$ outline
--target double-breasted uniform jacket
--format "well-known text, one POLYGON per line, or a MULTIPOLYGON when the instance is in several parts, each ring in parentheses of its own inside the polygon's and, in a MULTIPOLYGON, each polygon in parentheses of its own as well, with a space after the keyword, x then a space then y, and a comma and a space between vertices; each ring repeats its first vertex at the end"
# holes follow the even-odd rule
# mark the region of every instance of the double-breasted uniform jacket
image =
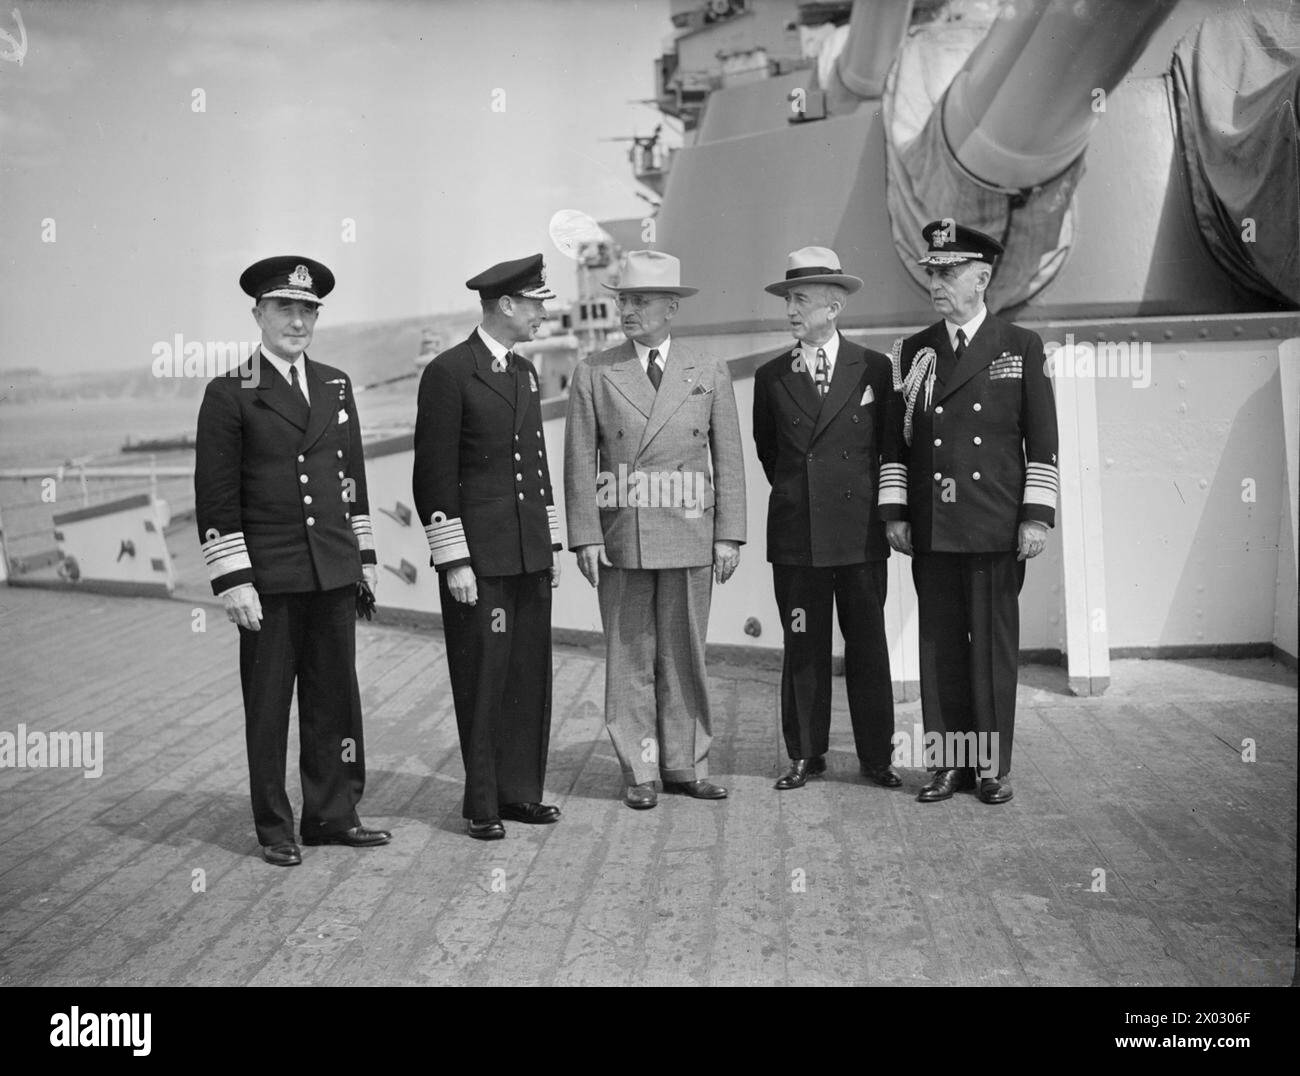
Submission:
POLYGON ((895 345, 896 381, 905 381, 914 364, 932 348, 939 369, 954 362, 945 379, 936 377, 927 408, 925 385, 919 384, 911 411, 910 446, 905 435, 907 405, 904 391, 891 393, 878 499, 883 519, 910 522, 912 547, 918 553, 985 553, 1017 550, 1019 523, 1030 519, 1053 527, 1059 486, 1057 461, 1058 437, 1053 391, 1045 367, 1042 340, 1036 333, 988 314, 959 361, 955 362, 944 320, 895 345))
POLYGON ((479 577, 519 575, 551 568, 554 552, 562 548, 543 430, 539 382, 533 366, 526 357, 516 355, 513 376, 493 371, 491 353, 476 333, 439 355, 426 366, 420 381, 414 445, 413 491, 417 511, 431 549, 431 563, 439 572, 468 563, 479 577))
POLYGON ((198 417, 195 472, 196 522, 214 594, 251 582, 263 593, 293 593, 335 589, 361 581, 363 563, 376 563, 360 429, 350 381, 343 371, 303 357, 311 405, 257 352, 251 362, 208 383, 198 417))
POLYGON ((631 340, 579 362, 570 387, 566 433, 565 500, 570 548, 603 543, 610 561, 618 568, 659 569, 712 565, 714 541, 746 541, 746 518, 743 450, 733 389, 725 363, 703 357, 679 340, 673 339, 658 392, 647 377, 631 340))
POLYGON ((771 563, 815 567, 831 567, 887 558, 889 550, 877 504, 877 483, 887 408, 893 393, 889 357, 841 338, 830 386, 824 401, 817 393, 797 347, 764 364, 755 374, 753 427, 757 454, 771 485, 767 527, 767 557, 771 563))

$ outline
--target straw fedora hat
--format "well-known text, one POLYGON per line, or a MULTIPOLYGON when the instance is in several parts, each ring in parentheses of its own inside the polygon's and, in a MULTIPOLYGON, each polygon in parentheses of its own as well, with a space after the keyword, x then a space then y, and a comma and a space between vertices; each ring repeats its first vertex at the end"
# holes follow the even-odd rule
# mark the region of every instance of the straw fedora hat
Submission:
POLYGON ((839 285, 852 294, 863 286, 863 279, 842 272, 839 257, 829 247, 809 246, 793 252, 788 256, 788 267, 784 279, 766 286, 765 291, 778 296, 797 286, 819 283, 839 285))
POLYGON ((699 289, 680 285, 680 260, 674 256, 656 251, 642 250, 628 252, 624 261, 620 282, 616 285, 603 284, 608 290, 616 292, 641 293, 665 293, 683 297, 696 294, 699 289))

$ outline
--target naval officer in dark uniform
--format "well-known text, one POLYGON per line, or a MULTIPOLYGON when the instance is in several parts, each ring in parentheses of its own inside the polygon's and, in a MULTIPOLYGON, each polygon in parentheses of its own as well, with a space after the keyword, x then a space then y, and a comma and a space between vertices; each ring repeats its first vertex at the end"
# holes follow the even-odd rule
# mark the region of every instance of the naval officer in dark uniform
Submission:
POLYGON ((1054 399, 1040 336, 989 314, 983 300, 1002 245, 985 234, 944 219, 924 227, 931 299, 942 320, 894 346, 894 382, 878 497, 890 546, 911 556, 918 603, 920 678, 925 733, 945 737, 945 745, 970 744, 973 731, 979 767, 968 752, 944 751, 943 761, 918 797, 924 802, 946 799, 959 789, 973 787, 978 768, 980 800, 992 804, 1009 801, 1019 642, 1019 597, 1027 559, 1041 554, 1054 521, 1058 492, 1058 438, 1054 399))
POLYGON ((559 529, 543 431, 539 382, 534 366, 511 348, 532 338, 545 316, 544 300, 556 298, 545 283, 541 254, 496 265, 466 282, 480 297, 482 322, 467 339, 434 358, 421 375, 414 441, 413 497, 438 575, 448 663, 466 778, 463 807, 470 837, 490 841, 504 836, 502 819, 539 825, 558 821, 560 808, 542 803, 551 713, 551 589, 559 584, 559 529))
POLYGON ((349 378, 343 371, 311 360, 306 355, 322 300, 335 286, 331 270, 307 257, 291 256, 261 260, 242 273, 240 287, 256 300, 252 313, 261 330, 261 345, 247 366, 208 383, 197 421, 195 480, 197 526, 212 586, 240 633, 240 665, 254 821, 266 861, 288 867, 301 862, 285 780, 289 711, 296 680, 299 706, 302 844, 366 847, 388 843, 391 834, 362 827, 356 810, 365 782, 361 708, 355 668, 355 628, 359 585, 364 579, 373 592, 377 576, 360 430, 349 378))
POLYGON ((894 710, 884 615, 889 549, 876 504, 881 442, 893 382, 889 358, 844 339, 835 325, 849 295, 862 288, 862 279, 843 272, 834 250, 813 246, 790 253, 786 276, 764 290, 785 299, 786 315, 798 344, 759 368, 754 379, 753 429, 757 454, 772 487, 768 508, 767 549, 785 636, 780 709, 790 768, 775 784, 780 791, 803 787, 808 778, 825 772, 831 716, 832 654, 832 609, 837 612, 845 642, 845 672, 851 721, 862 775, 883 787, 899 787, 902 780, 890 766, 894 710))

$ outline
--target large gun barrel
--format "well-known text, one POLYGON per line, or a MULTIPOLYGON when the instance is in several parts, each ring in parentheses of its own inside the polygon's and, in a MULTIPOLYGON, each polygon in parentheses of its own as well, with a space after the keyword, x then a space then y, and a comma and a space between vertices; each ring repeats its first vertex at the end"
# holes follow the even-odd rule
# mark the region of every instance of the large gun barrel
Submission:
POLYGON ((1149 40, 1176 5, 1176 0, 1016 0, 1003 6, 995 23, 953 80, 944 96, 942 119, 946 140, 960 164, 983 183, 1009 190, 1022 190, 1040 185, 1061 173, 1083 152, 1106 99, 1144 50, 1149 40))
POLYGON ((826 89, 828 96, 828 110, 834 114, 849 111, 865 99, 874 99, 882 96, 886 76, 895 59, 899 47, 911 21, 913 0, 879 0, 873 3, 855 3, 852 11, 848 37, 837 57, 826 89))

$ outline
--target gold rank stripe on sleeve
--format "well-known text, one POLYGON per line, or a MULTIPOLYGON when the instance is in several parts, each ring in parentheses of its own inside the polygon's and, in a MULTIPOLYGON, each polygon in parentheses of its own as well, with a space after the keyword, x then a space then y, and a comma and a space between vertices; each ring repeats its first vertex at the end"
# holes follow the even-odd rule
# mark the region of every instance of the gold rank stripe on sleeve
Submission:
POLYGON ((223 577, 232 573, 242 571, 251 571, 252 567, 243 532, 233 532, 228 534, 214 537, 203 543, 201 547, 211 582, 215 584, 223 577))
POLYGON ((372 522, 369 515, 361 514, 353 514, 351 518, 351 525, 358 544, 358 548, 361 552, 374 551, 375 547, 372 522))
POLYGON ((560 534, 560 529, 558 513, 556 506, 548 504, 547 508, 548 524, 553 548, 562 549, 563 546, 560 534))
POLYGON ((450 519, 445 518, 441 513, 434 513, 431 523, 424 528, 435 568, 457 561, 470 560, 470 553, 462 521, 459 517, 450 519))
POLYGON ((882 463, 880 472, 878 502, 878 506, 895 505, 906 506, 908 502, 908 466, 902 463, 882 463))
POLYGON ((1031 462, 1027 464, 1023 497, 1023 503, 1041 505, 1055 510, 1057 505, 1059 485, 1058 469, 1055 465, 1031 462))

